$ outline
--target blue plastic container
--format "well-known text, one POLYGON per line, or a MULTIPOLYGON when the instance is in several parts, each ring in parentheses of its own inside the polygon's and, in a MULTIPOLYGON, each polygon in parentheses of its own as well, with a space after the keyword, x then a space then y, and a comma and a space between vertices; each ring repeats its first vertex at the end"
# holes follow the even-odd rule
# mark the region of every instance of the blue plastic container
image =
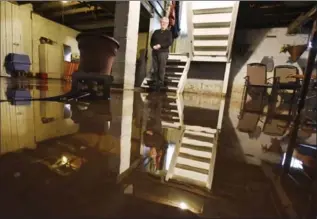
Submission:
POLYGON ((14 89, 8 89, 7 92, 7 98, 12 104, 17 105, 29 105, 31 104, 30 99, 32 98, 29 90, 21 89, 16 90, 14 89))
POLYGON ((6 71, 11 74, 14 73, 20 72, 24 72, 26 73, 30 71, 30 66, 31 64, 30 59, 28 55, 22 54, 11 53, 6 56, 5 63, 6 71))

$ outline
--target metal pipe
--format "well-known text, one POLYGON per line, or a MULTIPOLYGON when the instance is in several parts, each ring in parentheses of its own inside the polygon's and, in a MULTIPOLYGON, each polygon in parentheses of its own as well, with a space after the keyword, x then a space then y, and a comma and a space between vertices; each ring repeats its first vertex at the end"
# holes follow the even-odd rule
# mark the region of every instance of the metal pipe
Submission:
POLYGON ((284 172, 287 173, 289 172, 293 152, 297 144, 298 128, 299 130, 301 112, 305 106, 305 102, 309 87, 314 66, 317 53, 317 17, 314 22, 311 34, 311 48, 310 48, 306 67, 305 72, 303 83, 300 94, 298 106, 296 115, 295 116, 293 123, 293 128, 291 129, 289 142, 286 154, 284 165, 284 172))

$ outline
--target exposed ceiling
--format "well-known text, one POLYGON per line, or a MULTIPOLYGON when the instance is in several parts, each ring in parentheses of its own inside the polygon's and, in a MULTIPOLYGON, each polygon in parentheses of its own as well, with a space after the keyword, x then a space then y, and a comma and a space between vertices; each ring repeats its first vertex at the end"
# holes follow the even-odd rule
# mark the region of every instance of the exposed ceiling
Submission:
MULTIPOLYGON (((22 1, 18 1, 18 4, 32 3, 34 11, 42 16, 80 31, 91 31, 91 30, 103 32, 109 34, 113 34, 115 7, 115 1, 22 1)), ((240 1, 239 11, 237 25, 237 29, 251 28, 286 27, 300 15, 307 12, 316 5, 316 1, 240 1)), ((149 19, 151 15, 148 9, 144 3, 146 1, 142 1, 140 20, 139 27, 140 32, 147 32, 149 27, 149 19)), ((307 25, 311 25, 310 21, 307 25)))
MULTIPOLYGON (((239 13, 238 15, 237 28, 241 29, 246 28, 258 28, 281 27, 286 27, 299 16, 304 13, 308 12, 312 7, 316 6, 317 2, 315 1, 240 1, 239 13)), ((311 22, 307 24, 308 26, 311 22)))
MULTIPOLYGON (((59 23, 63 24, 79 31, 97 31, 109 34, 111 35, 113 33, 114 23, 115 5, 116 1, 23 1, 19 1, 18 4, 24 4, 31 3, 33 6, 33 11, 38 14, 44 17, 59 23)), ((141 4, 141 11, 139 27, 140 32, 147 32, 149 27, 149 22, 150 14, 143 4, 141 4)))

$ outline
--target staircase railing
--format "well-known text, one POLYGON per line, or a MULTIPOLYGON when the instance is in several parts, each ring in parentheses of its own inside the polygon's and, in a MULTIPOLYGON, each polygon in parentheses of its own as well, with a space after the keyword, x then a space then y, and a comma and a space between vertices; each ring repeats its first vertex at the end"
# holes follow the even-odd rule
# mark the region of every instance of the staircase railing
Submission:
POLYGON ((228 41, 227 54, 228 63, 229 62, 231 62, 231 57, 232 47, 235 31, 235 30, 237 19, 239 7, 239 1, 236 1, 234 4, 232 12, 232 20, 230 26, 230 33, 228 41))
POLYGON ((214 134, 214 138, 212 150, 212 155, 210 164, 209 169, 208 179, 206 187, 210 190, 211 190, 212 185, 214 176, 214 172, 215 166, 216 158, 218 143, 219 130, 217 128, 217 132, 214 134))
POLYGON ((180 148, 182 144, 182 140, 184 135, 185 129, 185 127, 183 126, 181 126, 181 130, 180 130, 181 132, 179 140, 175 146, 175 148, 170 164, 169 168, 165 177, 165 180, 168 181, 173 176, 176 164, 177 158, 180 152, 180 148))
POLYGON ((188 1, 183 3, 187 4, 186 5, 187 17, 187 34, 189 43, 189 47, 188 50, 190 59, 192 59, 194 51, 194 45, 193 28, 193 21, 192 23, 193 17, 192 2, 188 1))
POLYGON ((190 67, 191 59, 190 55, 188 53, 188 58, 184 69, 179 82, 178 85, 177 89, 177 93, 179 94, 183 93, 183 92, 187 78, 187 75, 190 67))

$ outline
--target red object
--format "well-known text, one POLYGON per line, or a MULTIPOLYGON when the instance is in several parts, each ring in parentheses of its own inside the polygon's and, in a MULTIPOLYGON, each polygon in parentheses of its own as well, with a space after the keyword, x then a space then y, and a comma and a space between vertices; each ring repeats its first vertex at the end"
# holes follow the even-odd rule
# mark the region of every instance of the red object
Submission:
POLYGON ((38 81, 39 85, 36 86, 36 89, 43 91, 47 91, 48 90, 48 86, 47 75, 46 73, 39 73, 38 75, 41 80, 38 81), (46 76, 46 80, 45 78, 46 76))
POLYGON ((77 71, 78 71, 79 63, 73 62, 66 62, 65 60, 64 65, 64 70, 65 68, 63 79, 67 81, 70 81, 73 73, 77 71))
POLYGON ((168 16, 169 20, 169 26, 171 27, 175 25, 175 16, 176 18, 175 12, 176 2, 174 1, 172 1, 172 3, 170 7, 171 7, 170 9, 169 18, 168 16))
POLYGON ((40 73, 40 78, 46 80, 48 79, 48 74, 46 73, 40 73))
POLYGON ((41 79, 46 80, 48 79, 48 74, 46 73, 37 73, 36 76, 41 79))

